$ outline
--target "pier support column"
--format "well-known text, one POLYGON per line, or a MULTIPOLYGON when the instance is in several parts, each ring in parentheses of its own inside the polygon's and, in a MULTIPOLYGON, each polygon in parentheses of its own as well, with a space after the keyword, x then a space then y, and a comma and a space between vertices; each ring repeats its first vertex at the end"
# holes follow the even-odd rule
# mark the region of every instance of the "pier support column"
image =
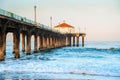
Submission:
POLYGON ((59 45, 59 39, 60 38, 56 37, 56 46, 58 49, 59 45))
POLYGON ((54 37, 54 48, 56 48, 56 37, 54 37))
POLYGON ((68 42, 68 37, 66 37, 66 45, 67 47, 69 43, 68 42))
POLYGON ((60 37, 60 41, 59 39, 60 43, 60 47, 63 47, 63 42, 64 44, 63 37, 60 37))
POLYGON ((6 39, 7 33, 5 33, 5 45, 4 43, 5 47, 4 54, 6 57, 6 39))
POLYGON ((56 48, 56 37, 54 37, 54 48, 56 48))
POLYGON ((31 51, 31 34, 29 32, 26 37, 27 37, 27 41, 26 52, 27 55, 30 55, 31 51))
POLYGON ((39 37, 39 51, 43 46, 43 38, 41 34, 39 37))
POLYGON ((64 48, 66 45, 66 37, 64 37, 63 41, 64 39, 64 48))
POLYGON ((45 49, 47 49, 47 36, 45 36, 45 49))
POLYGON ((62 47, 66 46, 65 45, 65 41, 63 36, 62 38, 62 47))
POLYGON ((84 35, 82 35, 82 47, 84 47, 84 35))
POLYGON ((63 44, 62 40, 61 36, 60 38, 59 36, 59 47, 62 47, 62 42, 63 44))
POLYGON ((47 48, 51 48, 51 37, 49 35, 48 40, 49 46, 48 44, 49 47, 47 48))
POLYGON ((34 53, 37 53, 37 34, 35 34, 34 37, 34 53))
POLYGON ((2 31, 0 28, 0 61, 4 60, 5 52, 6 48, 5 50, 6 46, 6 41, 5 43, 6 39, 5 41, 6 37, 5 31, 2 31))
POLYGON ((49 50, 50 46, 50 39, 48 35, 47 37, 47 47, 49 50))
POLYGON ((60 48, 61 47, 63 46, 63 40, 61 36, 59 39, 60 48))
POLYGON ((14 32, 13 34, 13 53, 15 53, 16 43, 16 36, 14 32))
POLYGON ((56 45, 56 37, 54 37, 54 48, 58 47, 56 45))
POLYGON ((79 37, 77 37, 77 43, 76 45, 78 48, 79 44, 79 37))
POLYGON ((58 37, 56 37, 56 48, 57 48, 59 44, 58 39, 58 37))
POLYGON ((57 37, 56 41, 57 39, 57 47, 59 47, 59 37, 57 37))
POLYGON ((22 51, 25 52, 25 34, 22 34, 22 51))
POLYGON ((13 51, 15 55, 15 58, 20 58, 19 50, 20 42, 20 31, 18 29, 17 31, 13 33, 14 38, 13 36, 14 42, 14 51, 13 51))
POLYGON ((75 36, 73 36, 73 46, 75 46, 75 36))
POLYGON ((71 35, 69 38, 69 46, 71 46, 71 35))
POLYGON ((50 47, 53 48, 53 40, 51 39, 53 39, 51 35, 50 40, 50 47))
POLYGON ((52 47, 55 48, 55 37, 53 35, 52 40, 52 47))
POLYGON ((68 39, 68 46, 71 46, 71 36, 69 36, 68 39))
POLYGON ((46 49, 47 47, 47 40, 46 36, 43 36, 43 49, 46 49))
POLYGON ((63 41, 64 42, 62 37, 60 37, 60 47, 64 46, 63 45, 63 41))
POLYGON ((61 41, 62 41, 60 37, 59 38, 59 46, 60 48, 62 44, 61 41))

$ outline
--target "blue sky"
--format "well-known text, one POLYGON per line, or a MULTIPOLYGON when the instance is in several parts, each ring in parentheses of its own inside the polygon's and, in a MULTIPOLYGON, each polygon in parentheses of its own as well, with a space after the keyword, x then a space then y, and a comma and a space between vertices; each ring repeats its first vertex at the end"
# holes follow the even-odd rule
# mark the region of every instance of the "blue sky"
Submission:
POLYGON ((63 20, 72 25, 76 28, 76 30, 77 32, 80 26, 81 31, 85 31, 84 29, 86 26, 86 31, 87 35, 86 40, 91 41, 120 41, 120 36, 119 38, 120 32, 120 0, 0 0, 0 8, 13 12, 24 17, 26 17, 33 20, 34 16, 33 10, 33 6, 36 5, 37 7, 37 22, 44 23, 42 24, 50 25, 50 16, 54 17, 53 18, 53 25, 57 25, 59 23, 63 22, 63 20))

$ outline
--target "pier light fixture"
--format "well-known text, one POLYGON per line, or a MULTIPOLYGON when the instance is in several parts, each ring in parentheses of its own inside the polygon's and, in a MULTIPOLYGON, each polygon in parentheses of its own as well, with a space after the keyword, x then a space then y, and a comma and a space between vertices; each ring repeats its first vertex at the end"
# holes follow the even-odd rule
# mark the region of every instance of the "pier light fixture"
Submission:
POLYGON ((34 7, 34 25, 36 25, 36 4, 34 7))
POLYGON ((50 26, 52 30, 52 16, 50 16, 50 26))

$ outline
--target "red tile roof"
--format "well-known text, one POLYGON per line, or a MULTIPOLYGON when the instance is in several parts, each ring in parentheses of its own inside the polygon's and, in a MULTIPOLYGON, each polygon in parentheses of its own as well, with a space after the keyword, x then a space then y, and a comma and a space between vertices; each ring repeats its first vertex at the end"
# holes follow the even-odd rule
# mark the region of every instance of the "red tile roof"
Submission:
POLYGON ((58 25, 53 28, 59 28, 59 27, 63 28, 67 27, 70 28, 74 28, 74 27, 66 23, 62 23, 58 25))

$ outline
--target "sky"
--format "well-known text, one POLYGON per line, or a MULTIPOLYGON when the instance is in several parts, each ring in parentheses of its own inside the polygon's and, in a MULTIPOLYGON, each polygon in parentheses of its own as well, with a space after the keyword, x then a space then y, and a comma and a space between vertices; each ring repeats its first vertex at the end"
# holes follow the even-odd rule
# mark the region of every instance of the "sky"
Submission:
POLYGON ((86 32, 87 35, 86 36, 85 40, 88 41, 120 41, 120 4, 120 0, 0 0, 0 8, 17 14, 21 16, 25 17, 29 19, 34 20, 34 5, 38 6, 37 7, 37 22, 50 26, 50 16, 52 16, 53 20, 53 26, 57 25, 65 20, 66 22, 67 23, 74 26, 77 33, 78 32, 80 28, 80 32, 86 32))

